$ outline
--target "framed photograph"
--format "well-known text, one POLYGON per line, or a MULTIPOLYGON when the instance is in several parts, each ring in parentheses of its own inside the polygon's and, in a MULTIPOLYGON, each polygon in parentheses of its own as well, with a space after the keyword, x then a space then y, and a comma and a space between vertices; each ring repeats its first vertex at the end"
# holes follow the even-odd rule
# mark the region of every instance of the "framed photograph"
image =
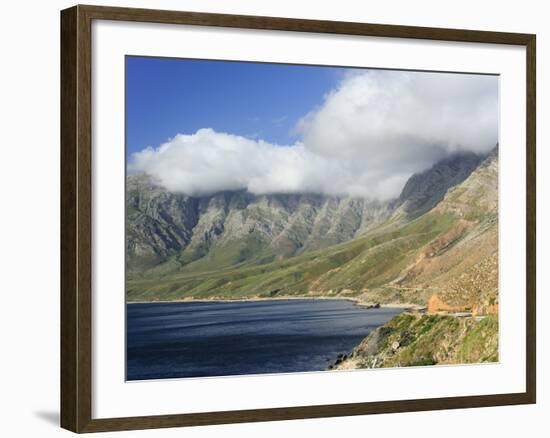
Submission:
POLYGON ((483 31, 88 6, 76 6, 61 12, 61 426, 77 433, 536 403, 535 332, 535 35, 483 31))

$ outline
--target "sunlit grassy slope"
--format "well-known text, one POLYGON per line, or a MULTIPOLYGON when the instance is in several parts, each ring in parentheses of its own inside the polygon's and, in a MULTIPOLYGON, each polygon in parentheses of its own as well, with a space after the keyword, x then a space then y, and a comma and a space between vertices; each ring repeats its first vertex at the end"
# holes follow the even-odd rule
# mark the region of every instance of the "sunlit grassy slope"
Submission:
MULTIPOLYGON (((128 299, 133 300, 167 300, 182 299, 186 297, 207 298, 267 297, 292 295, 317 294, 326 295, 344 293, 352 295, 361 293, 364 289, 377 287, 383 285, 397 276, 402 269, 407 266, 420 248, 447 231, 458 221, 455 215, 447 213, 431 212, 409 223, 394 221, 377 228, 356 239, 318 251, 310 252, 291 258, 258 265, 251 262, 227 269, 208 271, 190 270, 171 274, 154 276, 145 280, 130 280, 127 285, 128 299)), ((215 255, 223 260, 223 255, 215 255)))

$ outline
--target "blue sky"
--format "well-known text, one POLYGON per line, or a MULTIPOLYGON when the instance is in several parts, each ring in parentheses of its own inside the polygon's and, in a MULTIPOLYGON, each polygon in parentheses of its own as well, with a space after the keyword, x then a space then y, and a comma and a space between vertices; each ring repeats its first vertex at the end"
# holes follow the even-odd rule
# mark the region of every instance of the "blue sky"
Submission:
POLYGON ((126 98, 127 146, 128 156, 148 146, 156 147, 179 133, 191 134, 202 128, 211 128, 218 132, 225 132, 252 138, 260 138, 271 143, 286 145, 293 144, 297 139, 294 128, 298 120, 313 109, 322 104, 324 95, 336 86, 343 76, 344 69, 329 67, 297 66, 292 65, 143 57, 126 57, 126 98))
POLYGON ((414 173, 427 169, 436 162, 459 151, 486 153, 498 142, 498 77, 466 74, 364 69, 355 69, 352 75, 349 69, 257 63, 134 57, 128 57, 126 70, 127 164, 129 173, 146 173, 166 189, 196 196, 227 190, 246 190, 255 194, 278 193, 317 193, 387 199, 398 196, 407 179, 414 173))

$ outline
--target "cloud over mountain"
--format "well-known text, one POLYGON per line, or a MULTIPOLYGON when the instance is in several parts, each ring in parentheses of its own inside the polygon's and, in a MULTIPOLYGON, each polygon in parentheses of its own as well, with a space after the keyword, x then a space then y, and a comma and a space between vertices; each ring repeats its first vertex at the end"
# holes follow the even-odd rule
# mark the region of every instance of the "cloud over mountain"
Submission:
POLYGON ((337 87, 326 95, 321 105, 299 120, 296 127, 302 141, 288 147, 202 128, 193 134, 179 134, 157 148, 147 148, 133 155, 129 164, 130 171, 148 173, 169 190, 199 195, 225 190, 246 189, 255 194, 309 192, 386 199, 397 196, 410 175, 427 168, 436 162, 459 151, 488 152, 498 142, 498 78, 493 76, 372 70, 348 73, 337 87))

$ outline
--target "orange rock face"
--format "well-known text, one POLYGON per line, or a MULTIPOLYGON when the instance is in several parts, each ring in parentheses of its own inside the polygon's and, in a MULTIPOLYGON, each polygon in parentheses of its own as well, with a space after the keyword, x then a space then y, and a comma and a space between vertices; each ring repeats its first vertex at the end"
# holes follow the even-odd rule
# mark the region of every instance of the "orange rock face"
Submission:
POLYGON ((449 312, 460 312, 469 311, 470 309, 464 306, 453 306, 446 303, 436 294, 433 294, 428 301, 427 308, 427 312, 431 314, 444 311, 449 312))
POLYGON ((498 313, 499 308, 498 303, 497 304, 481 305, 474 307, 473 312, 472 312, 474 316, 493 315, 497 315, 498 313))

